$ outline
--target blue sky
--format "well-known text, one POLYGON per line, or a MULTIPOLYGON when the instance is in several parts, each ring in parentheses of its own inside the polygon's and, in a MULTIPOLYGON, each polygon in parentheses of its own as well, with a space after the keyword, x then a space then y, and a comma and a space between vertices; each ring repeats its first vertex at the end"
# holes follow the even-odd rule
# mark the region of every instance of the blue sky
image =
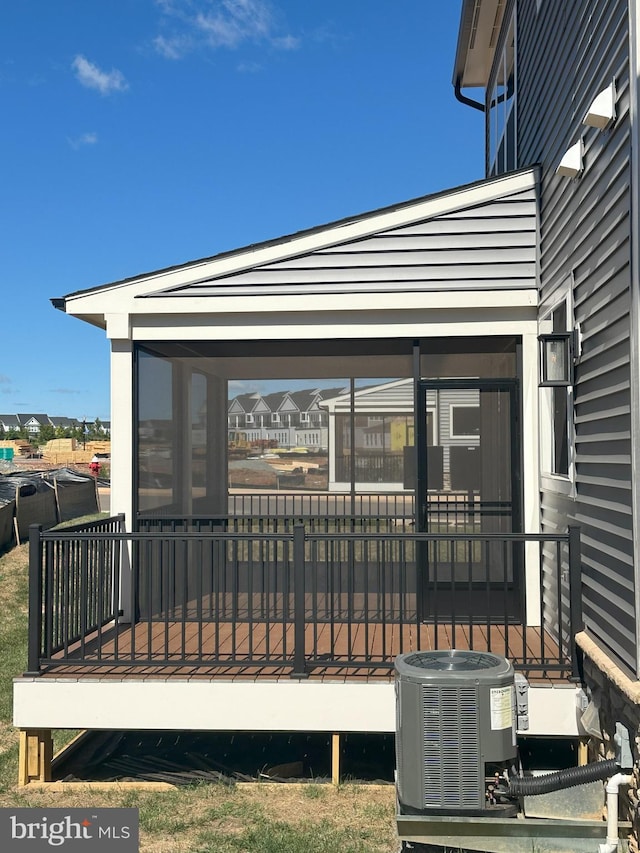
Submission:
POLYGON ((0 345, 0 413, 31 412, 104 419, 109 417, 109 347, 103 332, 53 309, 50 298, 260 241, 483 178, 483 116, 455 101, 451 80, 460 13, 460 0, 161 0, 22 0, 0 4, 0 156, 2 164, 0 223, 2 266, 0 345))

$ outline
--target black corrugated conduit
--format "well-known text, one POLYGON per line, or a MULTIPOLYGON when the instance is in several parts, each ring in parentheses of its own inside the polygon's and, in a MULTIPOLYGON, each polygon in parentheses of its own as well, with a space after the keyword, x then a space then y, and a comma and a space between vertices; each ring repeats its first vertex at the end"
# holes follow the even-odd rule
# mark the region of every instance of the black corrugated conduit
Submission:
POLYGON ((615 759, 590 763, 583 766, 573 767, 540 776, 530 777, 513 776, 509 778, 509 796, 534 796, 553 792, 572 787, 607 779, 619 771, 619 765, 615 759))

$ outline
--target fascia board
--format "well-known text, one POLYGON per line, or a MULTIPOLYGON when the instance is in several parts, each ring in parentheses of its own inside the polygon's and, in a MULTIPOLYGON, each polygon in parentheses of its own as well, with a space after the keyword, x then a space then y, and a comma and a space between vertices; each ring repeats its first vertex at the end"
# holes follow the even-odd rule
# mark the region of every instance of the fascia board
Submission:
MULTIPOLYGON (((126 315, 127 338, 138 340, 145 339, 151 330, 160 336, 173 337, 188 334, 189 330, 211 326, 223 326, 228 329, 243 329, 248 323, 269 324, 275 319, 295 315, 296 326, 310 321, 315 325, 322 325, 327 319, 341 313, 347 316, 356 313, 360 316, 385 312, 390 316, 395 312, 428 311, 442 314, 448 311, 464 313, 477 310, 491 310, 497 318, 504 309, 537 309, 539 293, 536 287, 513 290, 504 289, 469 291, 417 291, 409 293, 345 294, 338 298, 333 294, 324 295, 250 298, 236 297, 209 299, 204 297, 182 298, 174 303, 170 312, 166 311, 167 299, 157 300, 166 310, 153 312, 154 299, 134 304, 131 314, 126 315)), ((125 322, 116 322, 117 315, 111 314, 107 330, 107 338, 121 338, 125 322)))
POLYGON ((538 306, 538 290, 533 287, 514 290, 499 288, 491 290, 422 291, 377 293, 327 294, 252 297, 249 301, 244 297, 183 297, 175 303, 171 302, 171 310, 167 311, 167 300, 163 298, 146 300, 133 306, 131 312, 131 323, 135 325, 137 317, 146 317, 148 323, 156 321, 161 325, 166 321, 176 323, 173 318, 193 316, 197 323, 203 316, 238 315, 240 324, 242 317, 248 314, 280 314, 292 312, 318 312, 390 310, 421 308, 436 310, 449 309, 487 308, 501 309, 505 307, 538 306))
MULTIPOLYGON (((537 169, 528 170, 452 190, 401 208, 341 224, 306 235, 269 246, 243 249, 224 257, 195 263, 176 270, 162 271, 138 279, 65 297, 65 311, 75 316, 89 315, 133 309, 126 304, 140 297, 147 297, 151 302, 152 294, 236 273, 370 236, 375 233, 401 227, 483 204, 535 187, 537 182, 537 169)), ((162 312, 175 310, 176 304, 190 298, 181 296, 168 306, 166 296, 157 308, 162 312)), ((144 311, 148 312, 152 309, 148 303, 144 311)))

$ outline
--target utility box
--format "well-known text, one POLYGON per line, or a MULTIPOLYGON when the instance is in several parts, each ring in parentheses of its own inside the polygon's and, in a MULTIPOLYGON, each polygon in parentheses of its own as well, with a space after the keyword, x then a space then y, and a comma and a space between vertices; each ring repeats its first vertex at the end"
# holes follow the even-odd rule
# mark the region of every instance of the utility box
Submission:
POLYGON ((397 787, 400 812, 407 814, 506 816, 517 809, 515 805, 495 805, 488 794, 496 773, 503 773, 516 759, 516 710, 513 667, 507 659, 494 654, 459 650, 421 651, 398 656, 395 662, 397 787))

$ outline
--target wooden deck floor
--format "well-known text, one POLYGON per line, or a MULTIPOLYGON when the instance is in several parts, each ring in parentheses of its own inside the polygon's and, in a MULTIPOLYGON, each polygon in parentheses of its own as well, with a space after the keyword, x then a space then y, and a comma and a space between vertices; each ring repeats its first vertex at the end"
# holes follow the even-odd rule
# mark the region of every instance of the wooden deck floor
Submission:
MULTIPOLYGON (((58 654, 42 673, 44 678, 174 679, 290 679, 293 667, 294 627, 292 622, 256 622, 148 621, 131 625, 109 626, 69 649, 67 655, 58 654)), ((393 678, 393 661, 396 655, 417 650, 452 649, 471 649, 481 652, 488 651, 508 657, 531 681, 566 682, 569 671, 558 671, 559 650, 553 639, 540 628, 515 625, 488 625, 356 623, 315 622, 306 625, 305 646, 308 676, 313 679, 344 680, 389 680, 393 678)))

